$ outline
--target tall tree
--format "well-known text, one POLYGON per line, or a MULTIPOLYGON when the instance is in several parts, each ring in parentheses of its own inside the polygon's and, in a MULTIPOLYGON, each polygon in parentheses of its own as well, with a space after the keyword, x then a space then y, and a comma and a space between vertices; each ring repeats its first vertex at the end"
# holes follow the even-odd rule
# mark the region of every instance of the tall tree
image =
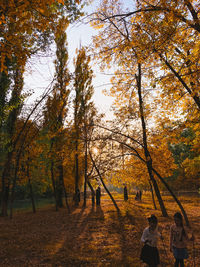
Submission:
POLYGON ((92 84, 93 72, 90 66, 90 57, 86 53, 86 49, 82 46, 77 53, 77 57, 75 61, 75 68, 74 87, 75 91, 74 108, 74 118, 75 140, 75 204, 78 205, 79 181, 80 177, 79 172, 80 172, 79 167, 79 146, 80 138, 82 137, 84 141, 85 152, 84 177, 84 205, 86 205, 86 197, 87 175, 87 165, 88 151, 87 153, 88 145, 88 136, 91 125, 90 125, 96 112, 94 105, 91 99, 93 95, 94 90, 92 84))
MULTIPOLYGON (((143 22, 137 14, 142 12, 139 8, 136 12, 122 12, 120 1, 115 1, 115 6, 113 6, 113 1, 103 1, 101 7, 95 15, 93 22, 95 27, 100 28, 98 36, 94 38, 94 49, 97 49, 99 53, 95 54, 96 58, 100 59, 102 63, 102 67, 107 66, 111 66, 113 62, 118 65, 119 69, 120 70, 115 73, 118 80, 117 84, 111 92, 117 95, 116 105, 120 106, 119 100, 121 100, 122 106, 118 110, 125 110, 123 114, 125 119, 127 113, 126 106, 130 109, 132 118, 136 115, 131 112, 135 109, 130 104, 134 104, 135 94, 134 89, 132 86, 132 92, 130 93, 131 84, 133 86, 134 82, 134 77, 129 77, 129 69, 131 73, 136 73, 137 87, 139 83, 136 67, 137 64, 143 64, 143 69, 149 72, 145 75, 150 79, 145 81, 146 85, 145 87, 150 87, 149 92, 153 91, 152 98, 157 95, 154 84, 156 82, 155 75, 160 70, 163 75, 162 66, 158 59, 158 54, 152 61, 152 55, 154 55, 155 50, 154 43, 155 45, 154 39, 149 37, 152 34, 147 31, 148 24, 143 25, 143 22), (146 26, 146 31, 140 31, 141 27, 143 27, 146 26), (105 60, 101 60, 104 55, 105 60), (123 107, 125 103, 126 107, 123 107)), ((145 117, 151 109, 146 109, 145 117)), ((160 110, 157 109, 154 114, 157 115, 160 110)), ((171 83, 166 83, 169 88, 171 83)), ((160 39, 161 43, 159 45, 161 46, 163 39, 160 39)), ((171 100, 167 96, 165 99, 171 100)), ((152 166, 152 171, 156 170, 152 166)), ((149 108, 151 106, 149 102, 148 104, 149 108)), ((149 158, 145 160, 148 162, 149 158)), ((162 48, 164 52, 164 46, 162 48)), ((120 111, 118 113, 120 117, 120 111)), ((152 26, 153 28, 153 21, 152 26)))
POLYGON ((11 1, 3 0, 0 4, 0 37, 1 41, 0 50, 0 79, 1 85, 0 100, 1 104, 0 113, 0 130, 4 138, 1 137, 1 145, 0 149, 2 150, 5 145, 10 147, 6 153, 2 175, 2 213, 3 217, 7 215, 7 207, 10 183, 10 164, 16 144, 12 139, 12 134, 14 130, 16 118, 19 116, 21 95, 23 82, 23 74, 25 65, 28 57, 29 57, 41 49, 45 49, 52 40, 55 27, 61 16, 64 14, 65 22, 69 22, 80 16, 79 5, 80 1, 70 2, 72 1, 57 1, 53 0, 47 1, 11 1), (3 134, 5 133, 4 129, 8 130, 8 134, 3 134))
POLYGON ((61 19, 58 25, 57 30, 55 36, 56 36, 55 40, 57 48, 56 52, 55 69, 55 83, 54 87, 53 96, 48 98, 50 99, 47 102, 47 109, 45 113, 45 123, 48 130, 51 136, 50 139, 50 149, 52 154, 51 163, 51 171, 52 181, 55 192, 56 206, 61 207, 63 206, 62 197, 65 190, 64 186, 63 167, 63 158, 64 151, 63 147, 64 143, 64 123, 66 116, 68 108, 68 100, 70 92, 69 88, 70 76, 68 68, 68 56, 66 36, 66 29, 67 25, 63 19, 61 19), (57 174, 57 178, 54 182, 54 178, 55 168, 57 174))
POLYGON ((10 110, 9 114, 2 124, 1 128, 1 132, 7 141, 1 143, 1 150, 2 154, 5 154, 5 158, 4 165, 2 172, 2 191, 1 212, 3 216, 7 215, 8 200, 9 196, 11 171, 11 164, 14 148, 14 141, 15 127, 18 116, 21 110, 22 103, 20 103, 22 88, 23 90, 23 80, 24 66, 19 64, 20 63, 16 57, 14 62, 12 62, 13 71, 13 75, 12 92, 10 99, 8 102, 8 106, 10 106, 10 110))

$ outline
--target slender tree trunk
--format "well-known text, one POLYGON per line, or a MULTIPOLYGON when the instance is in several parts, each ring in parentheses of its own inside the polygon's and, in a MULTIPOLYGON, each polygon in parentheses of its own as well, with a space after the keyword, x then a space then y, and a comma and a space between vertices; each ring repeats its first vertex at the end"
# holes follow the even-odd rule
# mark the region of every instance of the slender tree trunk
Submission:
POLYGON ((86 207, 87 193, 87 133, 84 135, 86 135, 85 146, 85 163, 84 178, 85 178, 84 181, 84 201, 83 206, 86 207))
POLYGON ((95 192, 90 182, 88 180, 87 183, 90 188, 92 197, 92 206, 95 206, 95 192))
POLYGON ((34 197, 33 190, 30 177, 29 176, 28 181, 30 193, 30 198, 31 200, 33 213, 36 213, 35 201, 34 197))
POLYGON ((17 178, 17 176, 19 168, 19 164, 21 152, 20 150, 20 153, 18 153, 16 162, 15 173, 13 181, 13 183, 11 191, 10 206, 10 219, 14 218, 13 217, 13 206, 14 200, 15 190, 17 178))
POLYGON ((193 99, 198 107, 199 110, 200 108, 200 97, 196 94, 198 93, 193 92, 192 90, 186 83, 181 76, 173 67, 162 55, 163 54, 159 54, 160 57, 163 62, 164 60, 164 62, 172 72, 175 76, 180 82, 184 87, 193 99))
POLYGON ((118 213, 120 213, 120 210, 117 204, 112 195, 106 186, 101 175, 99 170, 96 165, 95 162, 92 157, 91 153, 89 151, 90 157, 95 168, 100 179, 103 186, 105 190, 108 194, 112 201, 118 213))
POLYGON ((185 211, 181 203, 176 196, 169 186, 157 171, 153 168, 153 171, 165 186, 170 193, 171 195, 172 196, 179 207, 183 215, 187 226, 190 226, 189 220, 185 211))
POLYGON ((29 167, 29 159, 28 157, 27 166, 27 174, 29 187, 30 193, 30 198, 31 200, 33 213, 36 213, 35 201, 34 196, 32 185, 30 176, 29 167))
MULTIPOLYGON (((70 212, 70 208, 69 206, 67 193, 65 187, 64 181, 63 170, 63 163, 62 161, 59 167, 60 175, 59 183, 60 181, 60 188, 62 189, 60 193, 61 200, 62 202, 62 195, 64 191, 65 203, 69 214, 70 212)), ((62 204, 63 206, 63 203, 62 204)))
POLYGON ((64 178, 62 182, 63 183, 63 187, 65 199, 65 203, 68 211, 69 214, 70 212, 70 207, 68 202, 68 198, 65 186, 64 182, 64 178))
POLYGON ((58 204, 57 197, 56 186, 54 176, 54 163, 52 158, 51 163, 51 177, 53 188, 54 195, 55 201, 55 206, 57 212, 58 210, 58 204))
POLYGON ((8 216, 7 210, 8 210, 9 195, 10 185, 9 183, 11 182, 9 180, 8 183, 4 186, 2 194, 2 199, 1 208, 2 206, 1 216, 8 216))
POLYGON ((2 175, 2 190, 1 195, 2 193, 1 200, 1 216, 8 216, 7 210, 8 208, 9 195, 10 183, 10 178, 11 172, 10 167, 11 169, 11 163, 12 159, 13 151, 9 152, 8 153, 6 163, 5 163, 2 175))
POLYGON ((57 195, 58 207, 61 208, 64 206, 63 203, 63 166, 62 162, 60 162, 58 167, 59 175, 58 183, 56 188, 57 190, 57 195))
POLYGON ((140 116, 142 125, 143 135, 143 143, 145 156, 146 160, 146 164, 148 171, 150 179, 151 180, 160 206, 162 213, 163 216, 166 217, 168 216, 167 212, 162 199, 157 183, 155 179, 154 178, 152 170, 152 160, 149 153, 147 143, 146 127, 145 118, 144 120, 143 102, 141 88, 141 65, 139 62, 138 67, 138 75, 136 75, 137 86, 138 90, 139 102, 140 116))
POLYGON ((75 194, 74 198, 75 202, 75 206, 78 206, 79 204, 79 195, 78 197, 79 191, 79 166, 78 151, 78 140, 76 140, 75 156, 75 194))
POLYGON ((153 188, 150 180, 149 181, 150 189, 152 197, 153 205, 154 205, 154 209, 157 210, 157 209, 154 196, 153 188))

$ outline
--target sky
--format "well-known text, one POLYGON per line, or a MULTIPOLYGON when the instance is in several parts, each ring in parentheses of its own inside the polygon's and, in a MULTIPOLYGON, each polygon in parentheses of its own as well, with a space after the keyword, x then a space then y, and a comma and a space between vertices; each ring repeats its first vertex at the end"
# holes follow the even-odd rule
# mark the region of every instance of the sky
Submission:
MULTIPOLYGON (((24 84, 25 91, 28 91, 33 94, 28 98, 27 103, 30 104, 36 99, 39 99, 39 97, 44 91, 46 87, 50 84, 53 79, 54 73, 54 65, 55 53, 54 46, 52 46, 52 50, 48 52, 48 55, 36 56, 31 58, 27 65, 27 70, 25 74, 25 86, 24 84)), ((67 32, 68 49, 69 59, 69 68, 71 72, 73 69, 73 59, 75 56, 75 50, 80 47, 80 43, 82 46, 86 45, 90 45, 92 39, 90 38, 98 32, 95 30, 88 24, 75 23, 75 24, 68 27, 67 32)), ((104 95, 102 91, 110 87, 110 75, 106 75, 100 72, 97 65, 92 65, 95 77, 93 80, 94 92, 93 100, 96 106, 100 113, 106 113, 106 119, 112 119, 112 113, 110 109, 113 99, 113 98, 104 95)), ((92 5, 87 8, 88 13, 93 12, 99 1, 95 0, 92 5)))

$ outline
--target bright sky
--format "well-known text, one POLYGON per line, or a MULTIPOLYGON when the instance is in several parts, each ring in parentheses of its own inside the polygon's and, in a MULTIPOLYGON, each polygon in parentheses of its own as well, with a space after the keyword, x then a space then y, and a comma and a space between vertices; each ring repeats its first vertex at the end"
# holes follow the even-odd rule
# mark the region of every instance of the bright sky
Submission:
MULTIPOLYGON (((27 65, 27 71, 25 74, 25 85, 24 87, 26 91, 34 92, 32 96, 28 98, 28 103, 31 103, 41 95, 52 80, 54 75, 54 67, 55 51, 53 47, 49 55, 37 56, 33 57, 27 65)), ((67 31, 68 50, 69 56, 69 68, 72 72, 73 68, 73 59, 75 55, 75 50, 80 47, 80 43, 82 46, 91 44, 91 39, 92 35, 95 35, 97 31, 90 27, 89 24, 83 24, 77 23, 69 27, 67 31)), ((110 107, 112 102, 112 98, 103 94, 103 90, 109 87, 110 80, 110 76, 99 73, 98 66, 93 65, 92 68, 94 72, 95 77, 93 80, 93 85, 95 90, 93 98, 96 106, 100 113, 106 113, 106 119, 112 119, 112 112, 110 111, 110 107)), ((95 0, 94 3, 87 8, 89 13, 94 11, 98 1, 95 0)))
MULTIPOLYGON (((52 51, 49 52, 49 55, 37 56, 31 59, 27 66, 27 71, 25 74, 25 91, 29 90, 30 92, 34 92, 32 96, 28 98, 28 103, 31 103, 41 95, 53 79, 54 73, 54 64, 53 62, 55 58, 55 47, 52 46, 52 51)), ((95 31, 89 24, 74 23, 76 24, 70 26, 67 30, 68 51, 69 55, 69 69, 73 72, 73 59, 75 56, 75 50, 80 47, 80 43, 82 46, 86 45, 90 45, 91 41, 91 37, 97 33, 96 29, 95 31)), ((112 119, 112 113, 110 109, 113 98, 104 95, 102 90, 110 88, 110 75, 106 75, 102 73, 98 70, 98 66, 93 65, 92 68, 94 72, 95 77, 93 80, 93 85, 95 90, 93 100, 100 113, 106 113, 106 119, 112 119)), ((86 12, 90 14, 96 10, 96 8, 101 0, 94 0, 91 5, 86 8, 86 12)), ((133 8, 135 0, 127 0, 122 2, 126 7, 133 8)), ((112 73, 112 70, 109 71, 112 73)))

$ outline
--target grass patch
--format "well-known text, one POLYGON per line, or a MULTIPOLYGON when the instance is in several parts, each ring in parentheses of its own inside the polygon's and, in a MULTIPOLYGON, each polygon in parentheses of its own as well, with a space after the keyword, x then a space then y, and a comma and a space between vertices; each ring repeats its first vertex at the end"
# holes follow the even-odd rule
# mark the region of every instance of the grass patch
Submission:
MULTIPOLYGON (((31 201, 30 199, 27 199, 23 200, 16 200, 13 205, 13 209, 16 211, 30 211, 32 210, 32 206, 31 201)), ((42 198, 38 199, 35 199, 35 203, 36 209, 38 209, 51 205, 49 206, 53 206, 55 202, 54 198, 42 198)))

